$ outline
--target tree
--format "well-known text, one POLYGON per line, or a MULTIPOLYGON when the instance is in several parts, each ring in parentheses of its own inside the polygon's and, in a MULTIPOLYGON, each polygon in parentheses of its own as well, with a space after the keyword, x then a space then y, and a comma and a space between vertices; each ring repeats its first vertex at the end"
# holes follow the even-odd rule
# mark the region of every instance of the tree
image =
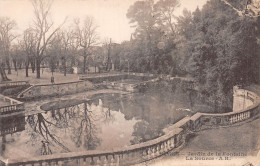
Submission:
POLYGON ((169 31, 169 27, 170 29, 170 33, 173 34, 175 33, 175 29, 173 20, 177 17, 174 16, 174 12, 176 8, 180 6, 179 1, 177 0, 160 0, 154 5, 156 16, 157 14, 158 23, 163 26, 166 31, 169 31))
POLYGON ((8 69, 8 74, 11 74, 10 55, 11 43, 17 36, 13 33, 13 31, 16 26, 16 22, 7 17, 0 17, 0 42, 1 44, 0 49, 1 53, 4 57, 3 58, 8 69))
POLYGON ((44 58, 45 52, 48 45, 55 34, 63 25, 65 23, 66 19, 65 19, 63 23, 53 30, 52 29, 54 24, 50 19, 50 10, 52 5, 52 1, 50 0, 31 0, 34 10, 34 23, 33 27, 36 39, 35 58, 36 66, 37 78, 40 78, 40 67, 41 63, 44 58))
POLYGON ((79 19, 75 19, 74 24, 75 22, 75 28, 74 33, 77 41, 77 45, 84 50, 81 51, 83 51, 82 55, 84 59, 83 62, 83 72, 85 75, 86 68, 86 64, 87 56, 91 54, 91 47, 97 44, 98 40, 98 36, 97 31, 98 26, 96 25, 93 17, 87 16, 86 16, 84 20, 83 25, 80 25, 80 21, 79 19))
POLYGON ((133 47, 134 51, 130 51, 136 53, 132 57, 128 59, 128 64, 130 60, 131 61, 130 68, 133 68, 134 71, 139 69, 138 68, 139 64, 143 64, 145 69, 146 68, 150 71, 155 71, 156 68, 155 63, 156 47, 158 40, 159 36, 155 35, 160 33, 158 33, 158 29, 156 26, 156 14, 154 10, 154 1, 152 0, 146 0, 144 1, 138 1, 133 4, 128 10, 126 16, 130 19, 130 23, 132 23, 136 29, 134 35, 133 33, 133 38, 134 38, 132 42, 134 47, 133 47), (135 45, 137 49, 134 49, 135 45))
POLYGON ((208 101, 215 105, 217 110, 218 107, 229 107, 232 100, 232 89, 234 85, 244 85, 257 82, 259 57, 257 59, 257 50, 259 50, 259 45, 257 45, 257 31, 255 27, 255 23, 253 19, 249 17, 241 17, 228 5, 218 0, 211 0, 200 10, 198 9, 193 12, 191 17, 187 15, 178 19, 178 33, 184 38, 179 41, 181 46, 186 49, 186 58, 188 72, 192 75, 199 86, 199 92, 207 97, 208 101))
POLYGON ((36 45, 35 38, 36 40, 34 32, 32 28, 28 28, 24 31, 23 36, 23 37, 20 43, 26 55, 25 61, 26 77, 28 77, 29 76, 28 71, 30 63, 31 61, 32 72, 34 72, 34 68, 35 55, 35 51, 36 45))
POLYGON ((106 49, 104 51, 106 52, 104 53, 108 55, 104 57, 107 57, 106 64, 106 71, 109 71, 111 68, 111 38, 109 39, 105 39, 103 43, 103 47, 106 49))
POLYGON ((66 67, 67 63, 69 54, 73 52, 75 50, 76 50, 77 45, 75 45, 75 42, 73 38, 73 31, 71 30, 62 30, 61 33, 62 50, 62 57, 61 57, 63 66, 64 74, 64 76, 66 76, 67 66, 66 67))

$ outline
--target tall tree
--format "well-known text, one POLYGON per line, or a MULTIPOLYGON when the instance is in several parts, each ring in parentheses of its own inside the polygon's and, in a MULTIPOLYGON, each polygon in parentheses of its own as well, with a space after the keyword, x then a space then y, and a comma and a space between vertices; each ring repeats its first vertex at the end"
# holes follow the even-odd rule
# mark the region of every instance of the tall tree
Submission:
POLYGON ((62 50, 62 55, 61 60, 62 58, 62 64, 64 72, 64 76, 66 76, 67 66, 67 62, 69 57, 68 57, 70 53, 71 53, 76 49, 77 45, 75 43, 73 36, 73 31, 71 30, 62 30, 61 33, 62 50))
POLYGON ((11 43, 17 36, 13 33, 14 29, 16 26, 16 22, 7 17, 0 17, 0 42, 1 44, 0 49, 1 53, 4 57, 3 58, 8 69, 8 74, 11 74, 10 54, 11 44, 11 43))
POLYGON ((104 52, 105 52, 106 55, 107 53, 106 63, 105 61, 106 65, 106 71, 109 71, 111 68, 111 38, 109 39, 105 39, 103 43, 103 47, 105 48, 104 52))
POLYGON ((194 12, 191 19, 187 25, 184 20, 190 20, 190 17, 179 19, 180 33, 186 40, 183 41, 187 47, 188 70, 195 79, 199 86, 199 91, 204 95, 208 97, 206 98, 217 107, 228 107, 232 101, 232 86, 239 84, 248 84, 257 82, 257 72, 259 60, 257 54, 257 50, 259 50, 259 45, 257 45, 257 35, 254 19, 247 17, 243 17, 241 18, 235 10, 221 1, 217 0, 211 0, 200 10, 198 9, 194 12), (188 30, 192 28, 192 32, 188 30))
POLYGON ((36 38, 35 58, 36 62, 36 66, 37 78, 40 78, 40 68, 41 63, 44 58, 45 52, 48 45, 56 32, 62 27, 66 20, 56 28, 52 30, 54 24, 50 18, 50 12, 52 4, 53 1, 49 0, 31 0, 34 10, 34 23, 33 28, 35 32, 36 38))
POLYGON ((75 25, 75 32, 74 30, 75 35, 79 48, 81 48, 83 52, 82 55, 84 59, 83 60, 83 71, 84 75, 86 71, 86 66, 87 56, 91 54, 91 47, 96 45, 98 42, 98 38, 97 29, 98 27, 95 22, 93 17, 89 16, 86 16, 84 20, 83 25, 80 24, 80 20, 78 19, 77 19, 74 21, 75 25))
POLYGON ((36 40, 34 32, 32 28, 28 28, 24 31, 23 36, 23 37, 20 43, 26 55, 25 61, 26 77, 30 76, 29 75, 28 72, 30 63, 31 61, 32 72, 33 70, 33 69, 35 61, 35 52, 36 44, 35 40, 36 40))
POLYGON ((175 15, 174 17, 174 12, 176 8, 180 6, 179 1, 177 0, 160 0, 154 5, 156 16, 158 19, 158 21, 157 22, 164 27, 165 31, 167 31, 173 34, 175 33, 175 29, 174 20, 176 17, 175 15))

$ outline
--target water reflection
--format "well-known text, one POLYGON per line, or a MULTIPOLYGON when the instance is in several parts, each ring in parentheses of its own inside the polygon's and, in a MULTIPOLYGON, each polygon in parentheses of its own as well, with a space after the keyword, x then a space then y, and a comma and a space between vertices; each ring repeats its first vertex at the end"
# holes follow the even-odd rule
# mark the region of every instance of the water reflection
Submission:
POLYGON ((79 147, 82 145, 84 146, 86 150, 94 150, 99 145, 101 140, 97 136, 98 130, 99 132, 97 125, 96 127, 95 121, 98 121, 101 117, 97 114, 93 113, 93 112, 88 110, 87 106, 86 104, 83 110, 85 111, 81 112, 80 111, 79 117, 82 117, 78 119, 75 121, 81 125, 73 125, 76 126, 73 131, 72 138, 73 142, 75 142, 76 146, 79 147))
POLYGON ((125 120, 131 120, 134 118, 139 121, 133 126, 134 129, 132 135, 131 144, 135 144, 153 139, 158 137, 164 134, 163 130, 168 124, 172 124, 176 122, 186 116, 190 116, 194 114, 198 111, 202 112, 206 109, 208 112, 211 108, 202 104, 198 99, 196 95, 193 91, 185 90, 179 88, 169 91, 169 88, 162 88, 158 89, 152 88, 144 93, 120 94, 97 94, 92 96, 92 99, 102 99, 103 102, 102 105, 109 108, 109 110, 121 111, 124 115, 125 120))
POLYGON ((0 133, 1 139, 2 141, 0 142, 1 144, 0 152, 1 156, 4 156, 6 149, 6 144, 8 143, 6 137, 9 135, 13 135, 15 133, 20 132, 24 130, 25 130, 25 115, 23 114, 18 114, 20 115, 8 116, 4 117, 0 117, 0 133))
MULTIPOLYGON (((8 158, 17 157, 27 157, 52 154, 57 153, 74 152, 90 150, 110 150, 116 148, 147 141, 158 137, 164 134, 163 129, 168 125, 176 122, 185 116, 194 114, 198 111, 208 110, 211 108, 202 104, 197 98, 196 94, 176 88, 173 91, 168 88, 152 88, 144 93, 133 93, 129 94, 113 93, 104 93, 86 96, 92 100, 79 103, 77 99, 68 96, 69 100, 65 98, 60 99, 54 102, 45 100, 40 102, 44 105, 40 107, 49 109, 43 109, 47 112, 39 112, 21 117, 14 117, 14 125, 18 123, 16 133, 6 133, 7 128, 14 128, 6 125, 8 120, 0 120, 1 124, 1 155, 8 158), (24 152, 19 154, 19 150, 24 152)), ((33 103, 30 103, 30 108, 33 108, 33 103)), ((39 100, 36 105, 39 106, 39 100)))
MULTIPOLYGON (((129 144, 131 138, 127 138, 131 136, 133 126, 136 122, 135 120, 124 122, 125 120, 122 113, 116 112, 109 107, 104 107, 101 100, 88 101, 88 102, 62 108, 57 106, 57 110, 53 107, 49 107, 53 109, 43 111, 43 112, 20 117, 16 116, 11 118, 14 123, 10 123, 10 118, 0 120, 1 124, 1 135, 3 138, 0 143, 1 147, 1 156, 5 156, 6 158, 25 157, 48 155, 56 153, 63 153, 98 149, 103 150, 116 147, 121 147, 129 144), (116 138, 114 142, 110 143, 110 141, 106 140, 102 143, 104 138, 109 138, 110 134, 114 138, 118 135, 122 135, 123 130, 129 133, 124 133, 126 137, 124 141, 120 141, 120 144, 116 138), (13 131, 14 125, 18 134, 14 134, 6 131, 13 131), (19 153, 20 149, 25 151, 23 153, 19 153), (126 126, 128 127, 123 128, 119 126, 126 126), (126 128, 130 128, 129 132, 128 132, 126 128), (6 137, 7 133, 11 136, 6 137), (117 128, 114 132, 112 129, 117 128), (119 124, 124 123, 123 125, 119 124)), ((56 102, 48 102, 43 105, 52 105, 56 102)), ((56 103, 63 103, 64 106, 67 101, 63 100, 56 103)))
POLYGON ((53 154, 49 145, 51 144, 53 145, 54 143, 58 145, 63 148, 66 152, 67 152, 71 151, 59 141, 59 137, 51 131, 50 127, 55 127, 60 128, 57 126, 52 122, 48 120, 40 113, 39 113, 35 115, 30 115, 27 117, 27 121, 32 130, 31 139, 32 142, 36 141, 38 136, 40 136, 42 140, 41 141, 42 145, 41 150, 41 155, 42 155, 53 154), (47 151, 45 150, 48 149, 47 151))
MULTIPOLYGON (((102 117, 98 114, 93 113, 93 111, 89 110, 89 106, 85 103, 76 105, 63 108, 54 109, 50 111, 48 111, 46 115, 39 113, 35 115, 30 115, 27 117, 27 121, 33 132, 31 134, 31 141, 33 142, 38 139, 37 136, 41 138, 42 145, 41 149, 48 149, 48 151, 42 150, 44 153, 41 153, 41 155, 48 154, 52 154, 52 150, 51 146, 54 148, 57 144, 64 152, 75 151, 71 149, 71 144, 65 143, 70 141, 63 138, 69 136, 71 140, 75 145, 75 147, 80 149, 84 148, 86 150, 94 150, 99 145, 101 140, 97 136, 99 129, 95 122, 99 121, 102 117)), ((67 101, 61 101, 64 103, 67 101)))

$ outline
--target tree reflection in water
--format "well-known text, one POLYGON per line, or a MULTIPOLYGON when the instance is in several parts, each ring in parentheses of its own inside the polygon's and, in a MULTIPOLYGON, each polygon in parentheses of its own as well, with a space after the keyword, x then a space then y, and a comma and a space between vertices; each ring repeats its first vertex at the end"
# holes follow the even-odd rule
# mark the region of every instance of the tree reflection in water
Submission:
POLYGON ((6 154, 6 145, 14 141, 13 139, 9 139, 8 141, 8 135, 12 135, 11 136, 15 135, 19 135, 18 133, 24 130, 25 130, 25 115, 23 114, 19 114, 17 115, 13 115, 4 117, 0 117, 0 137, 2 137, 2 139, 0 141, 0 156, 5 156, 6 154))
POLYGON ((133 144, 137 144, 142 142, 146 142, 147 141, 155 138, 161 135, 163 135, 163 132, 159 129, 153 128, 148 122, 144 121, 138 121, 134 126, 134 133, 133 131, 132 135, 134 138, 130 141, 132 145, 133 144))
POLYGON ((109 124, 114 122, 115 121, 115 117, 113 113, 112 111, 111 113, 111 109, 109 105, 108 108, 104 110, 104 108, 102 113, 103 115, 103 122, 108 125, 109 124))
POLYGON ((39 134, 41 137, 40 139, 42 143, 41 152, 42 155, 53 153, 49 145, 53 146, 57 145, 62 148, 63 151, 67 152, 72 151, 68 147, 64 145, 66 141, 64 141, 62 136, 62 132, 69 133, 71 141, 75 143, 76 147, 78 148, 82 146, 87 150, 91 150, 96 149, 97 146, 100 145, 101 140, 97 136, 99 131, 97 126, 96 126, 95 122, 99 120, 100 115, 94 114, 93 111, 89 110, 87 104, 83 103, 78 105, 61 109, 52 110, 47 112, 47 117, 40 113, 33 115, 29 115, 27 118, 27 122, 33 131, 34 132, 30 133, 32 143, 33 142, 39 142, 39 134))
POLYGON ((164 134, 163 130, 167 125, 175 123, 184 117, 193 115, 197 110, 202 111, 200 106, 201 104, 199 100, 197 100, 197 95, 191 88, 191 90, 186 87, 179 85, 171 89, 167 84, 161 86, 157 85, 151 86, 148 90, 143 93, 134 93, 122 95, 123 94, 98 94, 92 97, 95 98, 102 99, 104 107, 107 107, 114 111, 119 111, 123 113, 125 120, 137 119, 138 121, 133 127, 134 130, 132 134, 131 144, 135 144, 148 141, 149 140, 154 139, 164 134), (184 109, 178 109, 180 108, 186 108, 184 109), (191 110, 193 111, 186 111, 191 110))
MULTIPOLYGON (((27 121, 30 126, 33 130, 34 132, 40 134, 45 141, 42 141, 42 147, 43 149, 46 145, 47 147, 49 143, 52 143, 49 141, 52 141, 61 147, 66 151, 69 152, 70 150, 59 141, 61 139, 53 133, 50 132, 49 127, 52 126, 57 127, 55 124, 45 119, 45 117, 40 113, 39 113, 35 115, 30 115, 27 117, 27 121)), ((35 139, 37 137, 33 133, 31 139, 35 139)), ((52 151, 50 150, 45 154, 48 154, 52 151)), ((40 153, 43 155, 46 153, 40 153)))
POLYGON ((75 142, 76 146, 79 147, 82 145, 88 150, 92 150, 96 149, 97 146, 100 145, 101 140, 97 136, 98 131, 99 131, 95 123, 94 122, 99 120, 99 116, 93 113, 93 111, 90 111, 87 106, 87 104, 84 104, 84 111, 82 112, 80 112, 79 117, 82 117, 82 119, 79 119, 80 125, 73 130, 73 134, 71 138, 72 138, 73 142, 75 142))

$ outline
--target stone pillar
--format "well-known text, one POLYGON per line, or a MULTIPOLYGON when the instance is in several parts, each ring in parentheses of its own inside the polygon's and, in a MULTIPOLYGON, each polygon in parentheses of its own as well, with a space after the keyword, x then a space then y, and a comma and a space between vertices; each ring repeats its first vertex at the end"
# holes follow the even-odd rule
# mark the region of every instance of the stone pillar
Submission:
POLYGON ((145 147, 143 151, 142 150, 142 155, 145 160, 147 157, 147 149, 145 147))
POLYGON ((84 158, 83 159, 83 166, 86 166, 87 165, 87 161, 86 160, 88 159, 84 158))
POLYGON ((156 155, 159 156, 160 154, 160 144, 157 144, 156 151, 156 155))
POLYGON ((156 145, 152 147, 152 157, 154 158, 156 156, 155 151, 156 145))
POLYGON ((63 161, 58 161, 57 164, 58 162, 58 166, 63 166, 63 161))
POLYGON ((237 122, 237 115, 234 115, 234 122, 237 122))
POLYGON ((166 140, 164 143, 164 152, 168 152, 168 145, 166 140))
POLYGON ((173 137, 170 139, 171 143, 171 148, 174 148, 174 137, 173 137))
POLYGON ((106 154, 103 161, 103 166, 108 166, 108 162, 109 164, 108 160, 108 156, 106 154))
POLYGON ((234 121, 234 120, 233 116, 230 116, 230 120, 229 118, 231 125, 234 121))
POLYGON ((161 143, 160 152, 161 154, 164 153, 164 143, 161 143))
POLYGON ((169 150, 173 149, 172 148, 171 143, 171 139, 169 139, 168 141, 167 139, 168 149, 169 150))
POLYGON ((152 154, 151 147, 148 147, 147 154, 147 158, 150 159, 152 158, 152 154))
POLYGON ((115 155, 112 155, 111 159, 110 160, 110 166, 116 166, 115 155))
POLYGON ((101 166, 101 160, 100 155, 98 158, 97 156, 97 160, 95 165, 97 166, 101 166))
POLYGON ((48 165, 47 162, 42 162, 41 165, 43 166, 47 166, 48 165))

